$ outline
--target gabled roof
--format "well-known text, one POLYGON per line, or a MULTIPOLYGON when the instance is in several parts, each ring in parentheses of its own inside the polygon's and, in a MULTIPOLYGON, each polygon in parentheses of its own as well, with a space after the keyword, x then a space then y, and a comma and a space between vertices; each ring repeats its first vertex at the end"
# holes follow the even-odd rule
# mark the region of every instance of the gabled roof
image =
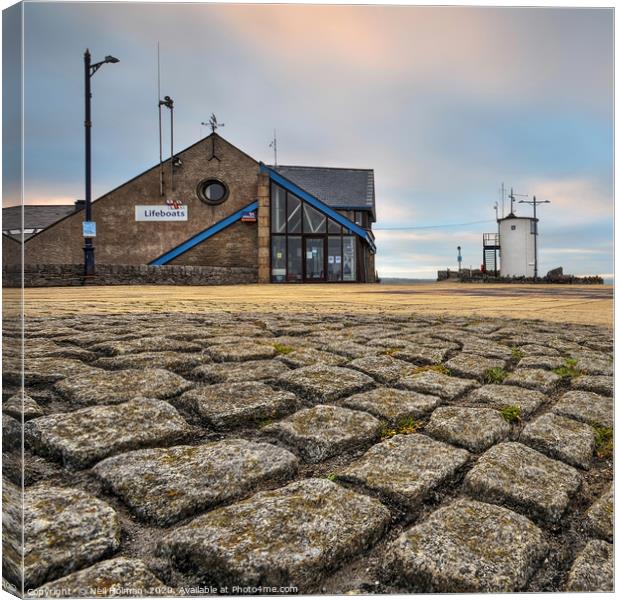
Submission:
POLYGON ((260 168, 262 172, 267 172, 271 180, 325 214, 330 218, 367 242, 373 253, 377 251, 374 242, 374 237, 371 232, 359 226, 338 212, 331 206, 315 197, 306 190, 277 171, 261 163, 260 168))
POLYGON ((270 166, 271 169, 275 170, 332 208, 347 209, 370 210, 374 220, 375 216, 375 200, 374 171, 370 169, 363 169, 320 167, 279 165, 276 167, 270 166))
MULTIPOLYGON (((38 230, 46 228, 70 214, 76 211, 76 207, 73 203, 66 205, 20 205, 11 207, 3 208, 2 213, 2 231, 22 229, 22 208, 23 210, 23 221, 24 229, 34 229, 38 230)), ((33 234, 25 234, 24 236, 25 240, 33 234)))

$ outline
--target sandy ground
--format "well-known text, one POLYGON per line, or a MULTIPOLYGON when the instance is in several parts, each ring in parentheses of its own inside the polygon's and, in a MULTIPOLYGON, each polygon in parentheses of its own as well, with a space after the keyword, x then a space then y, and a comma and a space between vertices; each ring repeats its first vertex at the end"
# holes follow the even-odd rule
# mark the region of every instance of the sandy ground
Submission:
MULTIPOLYGON (((613 326, 613 286, 576 286, 432 283, 411 285, 346 284, 304 285, 174 286, 132 286, 41 288, 24 290, 26 315, 58 315, 83 312, 178 312, 244 310, 253 311, 323 313, 338 311, 361 313, 378 313, 444 314, 489 317, 533 318, 547 321, 613 326)), ((20 290, 4 289, 5 314, 19 301, 20 290)))

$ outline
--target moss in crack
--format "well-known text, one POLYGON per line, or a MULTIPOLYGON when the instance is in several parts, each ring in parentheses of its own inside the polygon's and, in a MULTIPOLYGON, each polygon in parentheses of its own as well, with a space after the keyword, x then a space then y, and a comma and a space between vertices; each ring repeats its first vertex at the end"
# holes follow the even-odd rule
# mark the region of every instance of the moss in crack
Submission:
POLYGON ((396 435, 401 434, 406 435, 415 433, 422 427, 422 423, 416 420, 412 417, 404 417, 397 422, 394 426, 385 424, 380 431, 380 436, 382 440, 388 439, 396 435))
POLYGON ((502 383, 507 376, 507 372, 503 368, 499 367, 494 367, 486 370, 483 376, 483 382, 487 384, 498 384, 502 383))
POLYGON ((513 405, 508 405, 501 408, 500 412, 503 418, 509 423, 516 423, 521 421, 521 412, 520 407, 513 405))
POLYGON ((273 346, 277 354, 282 355, 286 355, 292 353, 290 352, 294 352, 294 348, 285 345, 280 343, 274 343, 273 346))
POLYGON ((442 364, 431 364, 433 365, 428 365, 417 367, 413 369, 411 374, 414 375, 423 372, 428 371, 432 371, 437 372, 441 374, 450 375, 450 370, 442 364))
POLYGON ((597 457, 603 459, 609 458, 613 456, 613 429, 610 427, 606 427, 598 425, 594 426, 595 432, 595 452, 597 457))
POLYGON ((572 358, 565 358, 564 365, 553 370, 553 372, 563 378, 573 378, 582 375, 582 372, 576 368, 577 360, 572 358))
POLYGON ((511 348, 511 352, 512 360, 516 362, 519 362, 525 355, 523 351, 518 347, 516 346, 512 346, 511 348))

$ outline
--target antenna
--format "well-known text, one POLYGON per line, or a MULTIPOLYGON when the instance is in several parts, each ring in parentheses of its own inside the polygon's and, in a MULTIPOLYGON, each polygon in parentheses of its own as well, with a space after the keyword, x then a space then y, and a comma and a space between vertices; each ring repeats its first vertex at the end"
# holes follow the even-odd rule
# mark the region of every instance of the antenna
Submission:
POLYGON ((157 45, 157 89, 158 109, 159 131, 159 145, 160 183, 160 196, 164 195, 163 155, 162 126, 162 116, 161 107, 162 105, 160 100, 161 96, 160 58, 160 45, 158 40, 157 45))
POLYGON ((501 193, 501 200, 502 214, 502 218, 504 218, 505 214, 505 191, 504 182, 502 182, 500 191, 501 193))
POLYGON ((511 188, 509 196, 511 202, 510 205, 510 214, 514 215, 514 205, 516 197, 527 197, 527 194, 515 194, 513 190, 513 188, 511 188))
POLYGON ((498 207, 498 202, 495 202, 494 207, 495 212, 496 216, 496 220, 498 221, 499 219, 498 215, 498 211, 499 205, 498 207))
POLYGON ((270 142, 269 147, 273 148, 274 152, 274 167, 277 168, 277 140, 276 131, 274 128, 274 133, 273 140, 270 142))
POLYGON ((524 203, 529 204, 533 206, 533 224, 534 244, 534 281, 536 282, 538 279, 538 246, 537 242, 538 232, 538 223, 536 207, 541 204, 546 203, 551 203, 547 200, 538 201, 534 195, 532 201, 520 200, 519 203, 524 203))

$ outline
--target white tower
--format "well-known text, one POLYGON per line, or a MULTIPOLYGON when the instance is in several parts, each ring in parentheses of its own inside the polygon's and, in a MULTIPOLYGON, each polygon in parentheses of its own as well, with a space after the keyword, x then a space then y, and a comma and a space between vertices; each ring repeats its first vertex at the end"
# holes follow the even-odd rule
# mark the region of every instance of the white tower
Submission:
POLYGON ((535 255, 536 226, 538 219, 527 217, 518 217, 511 213, 504 218, 498 220, 500 245, 500 276, 505 277, 534 277, 535 255))

